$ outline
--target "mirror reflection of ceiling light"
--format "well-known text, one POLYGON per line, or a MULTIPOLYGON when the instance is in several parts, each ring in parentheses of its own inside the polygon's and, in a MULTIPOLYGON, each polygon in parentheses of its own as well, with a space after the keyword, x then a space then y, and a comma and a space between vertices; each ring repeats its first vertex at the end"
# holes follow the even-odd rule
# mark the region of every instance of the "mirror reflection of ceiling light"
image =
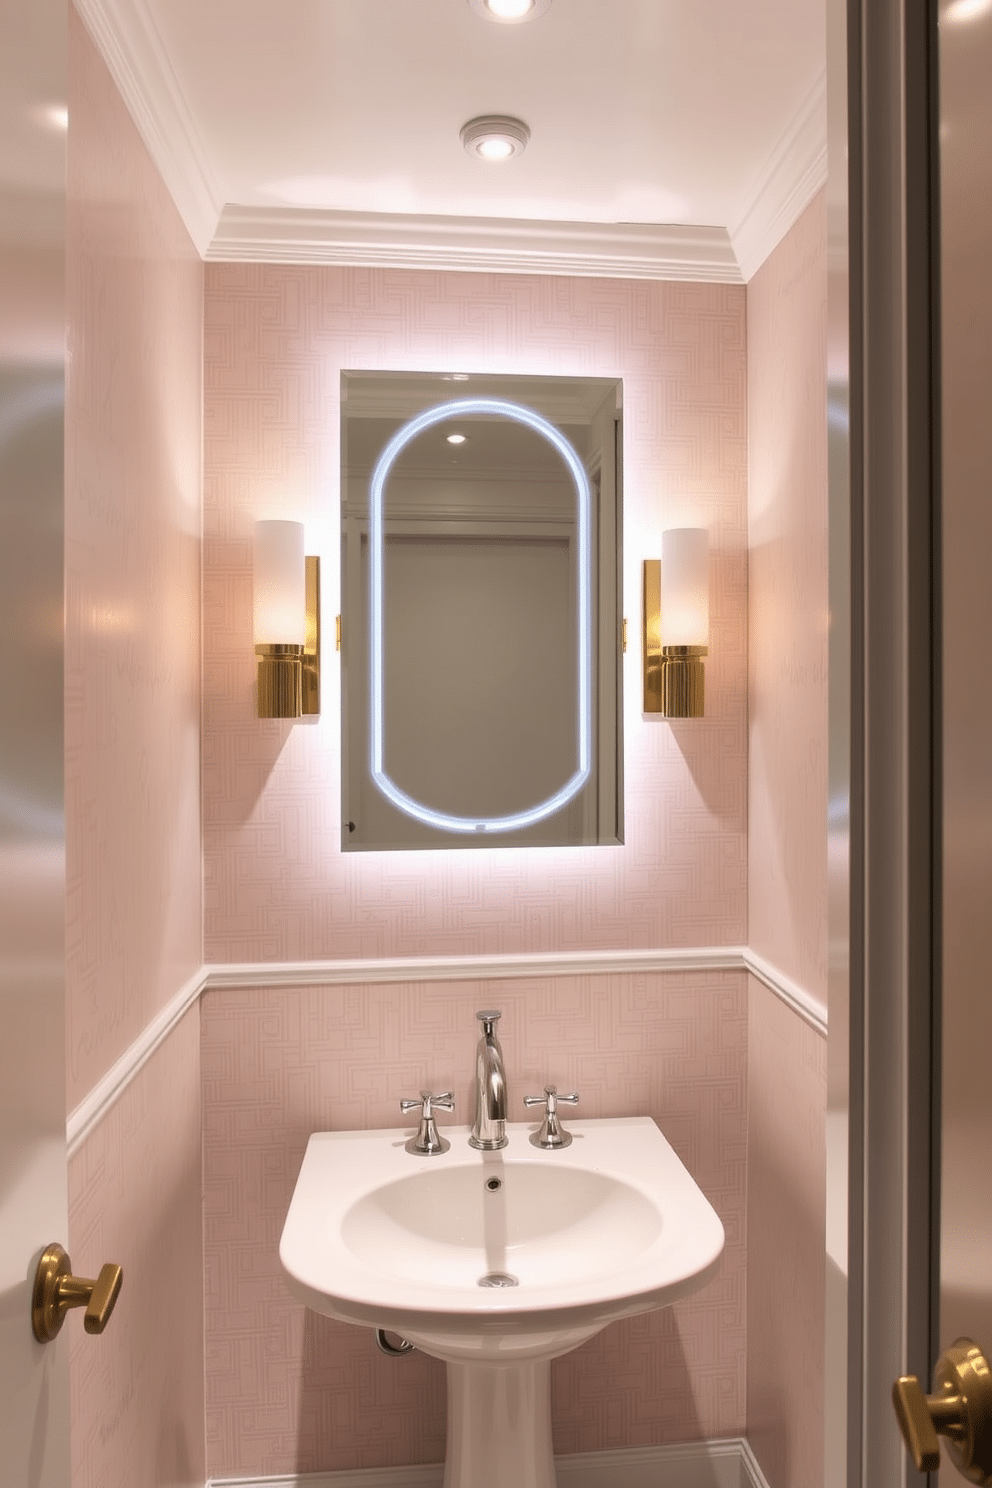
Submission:
POLYGON ((490 21, 506 24, 513 24, 529 21, 544 13, 549 7, 551 0, 469 0, 469 4, 474 11, 490 21))
POLYGON ((464 148, 469 155, 490 162, 499 162, 513 158, 522 154, 530 138, 530 128, 521 120, 508 116, 491 115, 478 117, 467 122, 459 132, 464 148))

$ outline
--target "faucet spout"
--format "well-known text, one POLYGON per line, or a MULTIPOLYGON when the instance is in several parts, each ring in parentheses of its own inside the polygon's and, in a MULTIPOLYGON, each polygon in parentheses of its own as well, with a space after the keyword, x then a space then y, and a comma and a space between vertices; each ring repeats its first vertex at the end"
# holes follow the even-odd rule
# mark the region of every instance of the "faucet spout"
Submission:
POLYGON ((472 1147, 483 1150, 496 1150, 505 1147, 508 1141, 505 1131, 506 1113, 506 1085, 502 1051, 494 1028, 501 1015, 498 1011, 488 1010, 476 1014, 483 1028, 476 1050, 476 1113, 474 1127, 468 1142, 472 1147))

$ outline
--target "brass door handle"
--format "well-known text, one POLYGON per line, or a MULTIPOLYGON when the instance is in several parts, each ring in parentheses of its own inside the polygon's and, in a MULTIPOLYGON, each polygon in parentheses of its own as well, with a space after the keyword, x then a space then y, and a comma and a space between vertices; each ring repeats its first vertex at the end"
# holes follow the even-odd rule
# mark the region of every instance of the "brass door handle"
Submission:
POLYGON ((114 1309, 122 1284, 123 1275, 121 1266, 112 1263, 104 1264, 95 1282, 71 1275, 71 1261, 65 1250, 57 1243, 52 1243, 43 1252, 36 1272, 32 1301, 32 1325, 35 1336, 42 1343, 53 1341, 61 1329, 67 1311, 78 1306, 85 1306, 84 1329, 91 1334, 102 1334, 114 1309))
POLYGON ((964 1477, 975 1484, 992 1485, 992 1371, 981 1349, 969 1338, 960 1338, 941 1355, 934 1370, 934 1395, 925 1395, 916 1376, 902 1376, 893 1385, 893 1402, 903 1438, 918 1470, 926 1473, 940 1468, 939 1434, 946 1438, 948 1456, 964 1477))

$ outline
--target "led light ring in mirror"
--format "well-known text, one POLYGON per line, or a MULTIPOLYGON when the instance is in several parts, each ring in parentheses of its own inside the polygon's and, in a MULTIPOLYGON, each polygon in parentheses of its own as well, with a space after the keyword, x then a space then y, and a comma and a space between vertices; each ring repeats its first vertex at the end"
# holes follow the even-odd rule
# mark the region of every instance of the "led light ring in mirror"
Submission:
POLYGON ((524 828, 553 815, 575 797, 589 778, 591 756, 591 617, 592 581, 590 547, 591 495, 587 474, 575 449, 556 427, 529 407, 496 398, 473 397, 448 402, 422 412, 400 428, 385 447, 372 474, 370 488, 370 663, 371 774, 380 792, 404 813, 440 830, 464 833, 502 833, 524 828), (577 744, 578 768, 557 792, 524 811, 494 818, 462 817, 439 812, 403 792, 383 769, 384 706, 383 701, 383 607, 384 495, 386 482, 398 456, 417 435, 443 421, 480 414, 508 419, 531 428, 553 446, 567 466, 575 487, 578 537, 578 671, 577 744))

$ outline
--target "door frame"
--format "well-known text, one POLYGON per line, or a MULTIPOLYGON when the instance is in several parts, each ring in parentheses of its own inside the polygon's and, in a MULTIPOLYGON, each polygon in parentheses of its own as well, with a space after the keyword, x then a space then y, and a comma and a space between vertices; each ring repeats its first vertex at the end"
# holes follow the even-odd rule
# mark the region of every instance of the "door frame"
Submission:
POLYGON ((937 219, 936 7, 927 0, 846 0, 851 370, 850 466, 851 568, 850 978, 847 1028, 849 1087, 847 1422, 847 1488, 884 1488, 905 1482, 907 1460, 889 1400, 893 1379, 909 1371, 929 1380, 935 1351, 939 1253, 940 737, 939 277, 937 219))

